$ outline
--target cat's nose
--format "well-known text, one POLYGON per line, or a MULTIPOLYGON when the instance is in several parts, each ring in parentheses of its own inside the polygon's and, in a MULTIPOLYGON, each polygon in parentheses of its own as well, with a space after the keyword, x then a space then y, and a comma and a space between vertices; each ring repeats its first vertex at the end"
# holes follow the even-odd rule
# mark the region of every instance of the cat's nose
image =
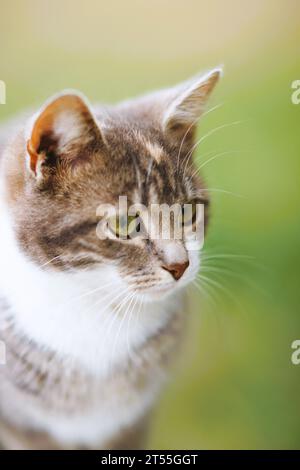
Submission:
POLYGON ((188 267, 189 265, 189 261, 187 261, 182 263, 178 263, 168 264, 162 265, 162 268, 168 271, 172 275, 175 280, 179 280, 182 276, 188 267))

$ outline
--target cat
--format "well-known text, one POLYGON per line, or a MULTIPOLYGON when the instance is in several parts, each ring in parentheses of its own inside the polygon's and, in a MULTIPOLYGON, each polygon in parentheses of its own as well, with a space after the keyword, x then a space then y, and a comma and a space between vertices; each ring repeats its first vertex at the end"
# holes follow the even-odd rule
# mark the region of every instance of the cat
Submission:
POLYGON ((185 288, 196 276, 200 263, 200 248, 188 250, 188 240, 118 236, 119 226, 110 227, 111 236, 102 239, 96 235, 99 219, 97 208, 102 204, 117 205, 119 196, 126 196, 130 204, 141 203, 148 207, 155 203, 183 205, 198 200, 205 206, 205 218, 201 223, 206 224, 209 202, 203 181, 199 177, 192 161, 197 123, 221 74, 219 67, 179 85, 111 106, 90 106, 84 96, 77 92, 65 91, 50 99, 37 113, 14 127, 11 138, 3 125, 0 137, 1 164, 0 195, 1 226, 0 239, 0 338, 6 346, 6 365, 0 365, 0 443, 6 449, 135 449, 144 447, 152 409, 166 379, 168 370, 176 354, 186 319, 185 288))

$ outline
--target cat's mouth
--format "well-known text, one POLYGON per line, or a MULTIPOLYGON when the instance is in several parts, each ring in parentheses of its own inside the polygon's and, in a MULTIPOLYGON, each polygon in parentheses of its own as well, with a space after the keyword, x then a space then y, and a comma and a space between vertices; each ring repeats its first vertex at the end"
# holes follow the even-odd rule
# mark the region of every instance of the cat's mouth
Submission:
POLYGON ((170 280, 172 279, 161 279, 156 282, 148 284, 147 282, 143 283, 141 282, 136 286, 132 285, 133 289, 137 295, 147 301, 155 300, 159 300, 167 297, 172 295, 180 290, 187 287, 194 280, 199 267, 197 263, 191 261, 189 269, 185 271, 183 275, 178 279, 170 280))

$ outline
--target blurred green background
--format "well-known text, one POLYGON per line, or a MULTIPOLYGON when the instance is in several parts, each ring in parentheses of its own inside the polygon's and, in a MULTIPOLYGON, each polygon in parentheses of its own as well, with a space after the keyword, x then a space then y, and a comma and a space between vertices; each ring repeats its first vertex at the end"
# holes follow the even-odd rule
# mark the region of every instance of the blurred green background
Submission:
POLYGON ((1 120, 28 106, 38 104, 62 88, 80 88, 91 100, 114 101, 156 88, 173 84, 211 66, 225 64, 225 75, 210 104, 221 106, 205 116, 199 128, 199 136, 225 125, 208 136, 196 150, 199 166, 216 154, 227 152, 202 166, 212 197, 212 217, 205 248, 207 255, 203 272, 205 295, 193 289, 190 295, 191 308, 189 333, 182 349, 180 364, 155 414, 150 443, 151 448, 300 448, 300 367, 291 363, 291 341, 300 339, 299 296, 300 261, 299 178, 300 163, 299 154, 300 107, 291 103, 291 82, 300 78, 300 2, 296 0, 253 0, 201 1, 186 0, 68 1, 0 0, 0 78, 7 84, 7 105, 0 107, 1 120))

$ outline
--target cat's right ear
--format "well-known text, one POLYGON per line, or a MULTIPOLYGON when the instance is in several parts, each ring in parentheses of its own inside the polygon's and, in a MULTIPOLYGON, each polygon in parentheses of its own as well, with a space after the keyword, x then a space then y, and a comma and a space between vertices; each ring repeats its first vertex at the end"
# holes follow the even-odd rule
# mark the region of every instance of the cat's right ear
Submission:
POLYGON ((102 136, 100 130, 84 97, 77 92, 65 92, 50 100, 43 108, 33 119, 28 132, 27 145, 28 166, 33 174, 38 177, 55 172, 58 167, 62 168, 73 167, 89 159, 93 150, 103 142, 102 136))
POLYGON ((218 67, 200 76, 196 77, 173 88, 167 91, 167 97, 163 113, 162 124, 164 132, 170 135, 174 138, 178 137, 181 141, 182 136, 192 136, 199 119, 204 111, 208 100, 222 73, 222 68, 218 67))

